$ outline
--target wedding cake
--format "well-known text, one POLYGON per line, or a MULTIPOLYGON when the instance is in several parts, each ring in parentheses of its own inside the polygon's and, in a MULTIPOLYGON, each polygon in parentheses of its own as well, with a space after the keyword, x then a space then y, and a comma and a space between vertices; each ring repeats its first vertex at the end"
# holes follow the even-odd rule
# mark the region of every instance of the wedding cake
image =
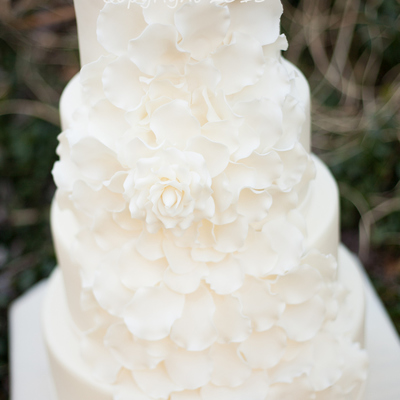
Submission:
POLYGON ((280 34, 281 0, 249 1, 191 1, 75 0, 82 68, 63 93, 60 106, 63 130, 53 173, 58 188, 52 209, 52 226, 59 266, 51 279, 44 308, 43 328, 59 400, 362 400, 368 360, 363 345, 364 300, 361 280, 352 260, 339 258, 338 195, 335 181, 323 163, 310 153, 310 101, 308 84, 299 70, 280 55, 287 47, 286 37, 280 34))

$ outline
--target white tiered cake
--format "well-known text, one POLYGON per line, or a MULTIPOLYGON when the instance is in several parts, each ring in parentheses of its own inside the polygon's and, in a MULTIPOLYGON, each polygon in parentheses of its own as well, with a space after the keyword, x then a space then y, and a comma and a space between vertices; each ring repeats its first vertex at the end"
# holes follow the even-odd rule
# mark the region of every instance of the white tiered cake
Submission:
POLYGON ((68 85, 60 102, 63 127, 54 174, 58 189, 52 212, 52 226, 60 268, 52 277, 44 311, 44 332, 59 400, 285 400, 361 400, 368 362, 363 345, 364 303, 361 281, 351 262, 336 265, 339 241, 338 216, 338 195, 335 181, 323 163, 310 154, 310 102, 308 84, 300 72, 280 56, 287 45, 285 37, 279 34, 282 6, 279 0, 250 1, 132 1, 75 0, 83 70, 68 85))

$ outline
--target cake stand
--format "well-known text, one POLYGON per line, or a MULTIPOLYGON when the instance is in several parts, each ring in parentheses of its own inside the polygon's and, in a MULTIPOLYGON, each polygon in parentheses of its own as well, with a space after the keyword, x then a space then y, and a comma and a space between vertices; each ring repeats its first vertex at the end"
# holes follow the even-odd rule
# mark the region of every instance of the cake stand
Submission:
MULTIPOLYGON (((41 308, 46 289, 47 282, 43 281, 35 286, 24 295, 13 303, 10 309, 10 346, 11 400, 56 400, 55 392, 47 359, 41 331, 41 308)), ((400 340, 390 319, 358 259, 348 251, 345 247, 341 246, 339 253, 339 262, 347 265, 352 263, 357 265, 359 271, 363 274, 366 297, 366 346, 370 359, 369 375, 364 400, 400 400, 400 340)))

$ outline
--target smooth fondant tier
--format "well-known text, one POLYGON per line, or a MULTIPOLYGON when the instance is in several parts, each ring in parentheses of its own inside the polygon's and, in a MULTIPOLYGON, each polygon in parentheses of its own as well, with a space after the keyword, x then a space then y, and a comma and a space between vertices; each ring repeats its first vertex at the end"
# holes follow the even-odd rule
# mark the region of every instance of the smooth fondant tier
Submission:
MULTIPOLYGON (((86 363, 82 360, 80 350, 80 335, 73 327, 73 323, 69 314, 61 271, 57 269, 51 278, 43 314, 44 330, 45 339, 50 359, 53 375, 57 390, 58 400, 113 400, 113 386, 96 381, 86 363)), ((354 259, 345 248, 341 248, 339 254, 339 279, 348 290, 349 294, 346 302, 336 322, 338 331, 342 332, 353 341, 363 344, 364 340, 364 317, 365 309, 362 279, 354 259)), ((363 394, 361 390, 353 395, 352 400, 361 400, 363 394)))
POLYGON ((80 52, 81 66, 83 66, 98 59, 101 55, 105 55, 106 53, 105 49, 100 45, 97 39, 96 29, 97 19, 101 9, 103 8, 105 3, 104 0, 75 0, 74 3, 75 8, 78 32, 79 48, 80 52))

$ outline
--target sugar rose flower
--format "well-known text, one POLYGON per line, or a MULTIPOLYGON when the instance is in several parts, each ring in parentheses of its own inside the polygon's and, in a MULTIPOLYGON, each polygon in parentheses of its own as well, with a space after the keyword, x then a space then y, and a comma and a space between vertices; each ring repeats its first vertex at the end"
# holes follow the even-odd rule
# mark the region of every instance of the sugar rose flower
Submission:
POLYGON ((148 232, 156 233, 162 226, 166 229, 172 229, 176 232, 182 234, 193 223, 205 218, 211 218, 216 210, 212 196, 211 178, 205 164, 205 160, 200 154, 193 152, 182 152, 174 148, 156 151, 152 158, 139 158, 136 169, 129 173, 124 183, 124 196, 129 203, 129 208, 132 218, 145 221, 148 232))

